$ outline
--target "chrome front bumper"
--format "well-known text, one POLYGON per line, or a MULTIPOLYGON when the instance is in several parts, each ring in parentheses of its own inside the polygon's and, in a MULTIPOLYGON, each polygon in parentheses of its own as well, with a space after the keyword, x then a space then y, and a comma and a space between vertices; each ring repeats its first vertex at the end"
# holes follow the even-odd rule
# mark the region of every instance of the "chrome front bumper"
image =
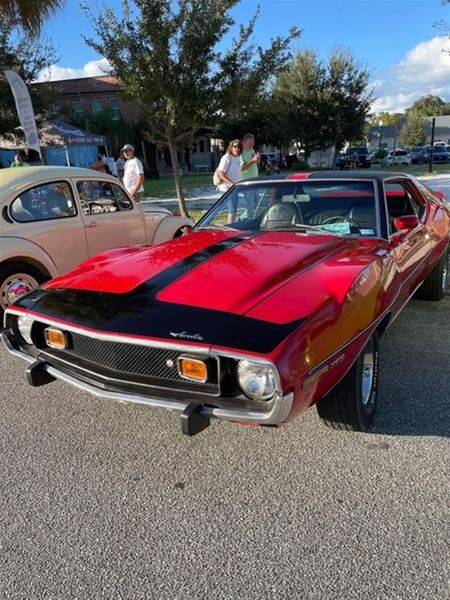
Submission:
MULTIPOLYGON (((98 387, 78 379, 45 362, 40 362, 40 369, 52 377, 66 382, 81 390, 98 397, 110 399, 121 402, 140 404, 153 407, 166 409, 183 413, 190 405, 190 401, 168 400, 152 396, 110 391, 98 387)), ((261 425, 277 425, 286 420, 291 410, 293 402, 293 392, 284 396, 276 395, 270 409, 265 412, 253 411, 247 408, 221 408, 208 405, 200 405, 198 411, 200 415, 207 418, 216 418, 231 421, 237 421, 245 423, 261 425)), ((8 352, 31 364, 36 362, 35 358, 14 347, 5 331, 2 331, 0 336, 8 352)))

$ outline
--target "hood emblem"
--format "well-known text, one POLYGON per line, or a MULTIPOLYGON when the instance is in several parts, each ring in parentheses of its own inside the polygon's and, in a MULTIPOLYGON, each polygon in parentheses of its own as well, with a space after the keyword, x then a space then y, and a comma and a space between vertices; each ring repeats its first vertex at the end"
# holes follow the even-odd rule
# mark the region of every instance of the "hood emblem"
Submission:
POLYGON ((181 331, 183 332, 170 332, 170 335, 175 338, 181 338, 193 340, 203 341, 204 338, 198 333, 191 334, 185 331, 181 331))

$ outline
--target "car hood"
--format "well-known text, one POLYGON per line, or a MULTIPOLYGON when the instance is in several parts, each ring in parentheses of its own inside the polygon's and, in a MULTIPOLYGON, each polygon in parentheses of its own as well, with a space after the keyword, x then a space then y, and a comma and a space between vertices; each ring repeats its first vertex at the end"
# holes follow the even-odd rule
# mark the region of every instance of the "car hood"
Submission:
MULTIPOLYGON (((242 233, 235 230, 200 230, 189 235, 160 245, 117 249, 97 256, 20 300, 34 311, 88 328, 183 341, 187 340, 210 344, 227 337, 232 329, 239 327, 240 337, 266 338, 267 344, 262 344, 268 352, 331 294, 345 293, 358 272, 372 259, 373 241, 348 239, 330 235, 283 232, 242 233), (341 264, 338 290, 330 270, 341 264)), ((243 348, 230 338, 226 345, 243 348)), ((250 341, 246 349, 251 349, 250 341)))

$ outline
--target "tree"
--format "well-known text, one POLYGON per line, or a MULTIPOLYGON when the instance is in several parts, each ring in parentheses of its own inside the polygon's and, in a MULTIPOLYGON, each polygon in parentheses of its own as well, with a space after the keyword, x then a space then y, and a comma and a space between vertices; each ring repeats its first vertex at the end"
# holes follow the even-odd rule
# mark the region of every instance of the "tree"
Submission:
POLYGON ((98 112, 93 117, 89 118, 83 115, 78 118, 74 118, 70 116, 65 117, 68 121, 72 121, 75 125, 81 128, 85 128, 89 131, 94 131, 105 136, 108 141, 109 150, 113 155, 118 156, 121 148, 127 143, 135 143, 136 131, 136 127, 135 123, 125 120, 122 116, 118 116, 111 108, 105 108, 98 112))
POLYGON ((399 140, 406 146, 421 146, 425 144, 426 140, 426 120, 418 113, 414 111, 410 111, 405 122, 400 131, 399 140))
POLYGON ((405 111, 407 115, 411 112, 415 112, 422 116, 437 116, 450 114, 450 103, 447 103, 438 96, 433 95, 421 96, 418 100, 417 100, 409 107, 405 111))
POLYGON ((393 113, 381 112, 370 117, 370 127, 379 127, 379 123, 381 119, 384 126, 392 125, 396 125, 399 120, 403 118, 403 114, 399 113, 393 113))
POLYGON ((230 113, 221 115, 214 132, 217 137, 227 141, 236 138, 242 138, 246 133, 251 132, 255 137, 256 145, 259 146, 264 144, 281 147, 290 143, 291 139, 290 127, 288 122, 286 113, 283 109, 271 94, 265 93, 259 96, 255 95, 252 97, 250 102, 243 103, 241 107, 233 114, 230 113))
MULTIPOLYGON (((0 64, 2 68, 17 71, 29 87, 31 97, 37 122, 46 118, 54 95, 53 86, 39 86, 39 91, 29 84, 37 78, 40 71, 57 60, 53 48, 49 43, 37 36, 22 36, 12 29, 3 21, 0 25, 0 64)), ((13 96, 9 84, 3 76, 3 72, 0 72, 0 135, 10 132, 20 125, 13 96)))
POLYGON ((218 114, 231 112, 259 90, 282 68, 290 56, 289 47, 291 40, 300 34, 294 27, 287 36, 275 38, 265 50, 251 42, 256 16, 245 26, 241 26, 229 49, 220 54, 216 47, 235 23, 229 13, 240 0, 178 0, 177 4, 169 0, 123 0, 123 18, 118 18, 111 8, 106 8, 100 16, 95 16, 85 7, 100 41, 85 39, 88 44, 108 59, 114 73, 122 83, 127 95, 141 106, 148 118, 153 141, 167 145, 169 149, 181 213, 186 216, 187 212, 179 171, 178 151, 191 142, 195 133, 202 125, 211 123, 218 114))
POLYGON ((370 74, 367 69, 359 65, 353 56, 348 52, 338 47, 333 50, 327 65, 319 61, 315 52, 307 49, 299 52, 292 63, 279 75, 275 87, 274 93, 280 104, 286 112, 291 127, 292 137, 301 142, 307 156, 313 151, 327 148, 333 145, 341 147, 346 140, 358 139, 362 137, 365 123, 373 98, 368 86, 370 74))
POLYGON ((28 32, 34 34, 38 33, 44 21, 59 9, 61 8, 65 0, 0 0, 0 17, 4 23, 10 26, 20 26, 28 32))

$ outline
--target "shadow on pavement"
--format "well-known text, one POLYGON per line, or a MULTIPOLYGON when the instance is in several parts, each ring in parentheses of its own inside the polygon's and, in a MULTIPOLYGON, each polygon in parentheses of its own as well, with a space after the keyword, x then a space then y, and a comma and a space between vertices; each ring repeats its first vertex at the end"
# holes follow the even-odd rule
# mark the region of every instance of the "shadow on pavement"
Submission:
POLYGON ((428 435, 450 437, 450 289, 445 298, 439 303, 412 300, 383 337, 380 346, 380 380, 378 412, 375 421, 374 434, 423 436, 428 435))

